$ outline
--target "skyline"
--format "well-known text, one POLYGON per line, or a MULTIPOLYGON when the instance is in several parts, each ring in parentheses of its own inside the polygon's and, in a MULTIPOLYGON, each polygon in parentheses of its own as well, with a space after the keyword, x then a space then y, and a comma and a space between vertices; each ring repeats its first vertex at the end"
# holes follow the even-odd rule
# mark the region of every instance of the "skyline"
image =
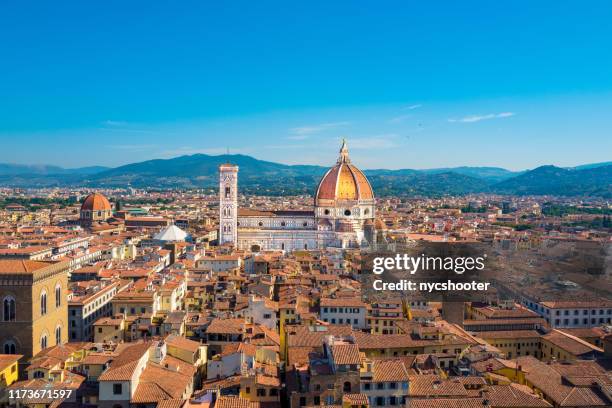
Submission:
POLYGON ((606 153, 612 151, 612 56, 605 52, 612 30, 606 23, 612 7, 604 2, 592 2, 587 9, 572 4, 513 2, 500 10, 499 5, 475 1, 470 9, 448 2, 442 7, 394 2, 383 10, 362 2, 298 5, 236 3, 235 7, 194 3, 165 7, 159 4, 110 2, 104 7, 68 2, 50 5, 3 4, 0 8, 0 34, 11 39, 0 46, 7 63, 0 65, 0 139, 3 145, 0 162, 23 164, 51 164, 69 168, 96 165, 113 167, 134 162, 196 153, 219 154, 229 151, 279 163, 328 165, 335 161, 339 139, 347 137, 353 159, 361 168, 419 169, 462 166, 491 166, 522 170, 550 164, 566 167, 611 160, 606 153))

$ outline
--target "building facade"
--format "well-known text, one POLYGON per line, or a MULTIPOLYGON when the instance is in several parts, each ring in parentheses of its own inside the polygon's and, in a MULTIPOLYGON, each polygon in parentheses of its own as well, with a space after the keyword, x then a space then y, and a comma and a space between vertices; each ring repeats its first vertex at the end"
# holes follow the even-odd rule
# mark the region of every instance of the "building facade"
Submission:
POLYGON ((25 358, 21 361, 26 361, 34 355, 46 348, 67 342, 67 295, 69 262, 52 262, 21 260, 0 260, 0 299, 2 307, 0 338, 0 346, 3 354, 22 354, 25 358))
POLYGON ((224 164, 219 167, 220 179, 219 192, 220 222, 219 243, 222 244, 230 243, 235 245, 237 240, 237 210, 238 206, 237 181, 238 167, 230 164, 224 164))
POLYGON ((119 289, 119 282, 110 283, 102 281, 90 285, 80 292, 74 293, 68 304, 69 337, 71 341, 93 341, 94 337, 94 322, 103 317, 110 317, 112 314, 112 306, 111 301, 119 289))
POLYGON ((370 184, 363 172, 351 163, 347 145, 344 141, 336 164, 326 172, 319 183, 315 194, 313 210, 300 211, 290 210, 261 211, 250 209, 238 209, 237 196, 238 166, 224 164, 219 168, 220 182, 220 227, 219 244, 230 243, 241 249, 249 249, 255 252, 266 250, 282 250, 286 251, 319 249, 332 247, 341 248, 355 248, 364 247, 374 244, 376 239, 374 194, 370 184))

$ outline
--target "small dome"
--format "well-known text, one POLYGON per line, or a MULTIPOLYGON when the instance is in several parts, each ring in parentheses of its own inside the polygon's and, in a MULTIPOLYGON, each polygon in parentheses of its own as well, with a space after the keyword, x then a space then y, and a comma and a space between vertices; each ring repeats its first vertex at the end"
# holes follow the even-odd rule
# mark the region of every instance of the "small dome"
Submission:
POLYGON ((99 193, 93 193, 88 195, 84 201, 81 207, 81 211, 112 211, 111 205, 107 198, 103 195, 99 193))
POLYGON ((353 201, 368 200, 374 200, 373 192, 369 182, 364 174, 355 166, 350 161, 346 141, 343 141, 338 160, 336 165, 329 170, 323 177, 318 186, 315 199, 315 205, 323 204, 326 201, 334 202, 338 200, 349 200, 353 201))

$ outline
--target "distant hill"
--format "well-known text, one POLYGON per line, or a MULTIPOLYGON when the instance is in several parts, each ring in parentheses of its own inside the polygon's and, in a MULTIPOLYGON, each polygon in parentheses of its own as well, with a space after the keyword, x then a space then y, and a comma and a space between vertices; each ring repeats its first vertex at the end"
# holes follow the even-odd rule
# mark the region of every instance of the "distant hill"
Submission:
POLYGON ((98 173, 109 169, 108 167, 98 166, 94 166, 68 169, 57 166, 47 165, 25 165, 5 163, 0 163, 0 176, 13 175, 48 175, 71 174, 79 174, 86 175, 98 173))
POLYGON ((612 166, 612 161, 607 161, 609 162, 604 162, 589 164, 582 165, 573 167, 572 169, 577 170, 581 170, 594 168, 601 167, 612 166))
POLYGON ((483 179, 494 182, 502 181, 514 177, 523 173, 524 172, 515 172, 497 167, 473 167, 461 166, 463 167, 447 168, 442 168, 423 170, 420 171, 431 174, 446 173, 450 172, 483 179))
MULTIPOLYGON (((31 166, 7 164, 0 164, 0 186, 33 187, 66 186, 123 187, 129 184, 135 187, 180 188, 216 188, 218 181, 218 165, 229 162, 240 166, 240 188, 244 193, 264 195, 313 194, 318 182, 329 167, 306 165, 288 165, 260 160, 244 155, 226 155, 212 156, 204 154, 196 154, 168 159, 155 159, 112 168, 94 166, 75 169, 66 169, 55 166, 31 166)), ((611 197, 612 164, 596 163, 568 169, 552 166, 543 166, 529 171, 515 172, 496 167, 470 167, 442 168, 421 170, 409 169, 394 170, 374 169, 365 171, 377 195, 407 195, 438 196, 448 194, 457 195, 471 193, 487 192, 522 195, 588 195, 611 197)))
POLYGON ((612 198, 612 165, 577 168, 567 169, 550 165, 537 168, 510 179, 503 181, 492 186, 492 192, 523 195, 539 195, 600 196, 606 198, 612 198))
MULTIPOLYGON (((99 173, 91 177, 91 181, 101 185, 114 186, 129 183, 134 186, 157 185, 161 186, 212 187, 217 185, 218 166, 223 163, 230 162, 240 167, 240 186, 244 192, 274 194, 299 193, 313 194, 318 182, 329 168, 321 166, 287 165, 265 161, 242 155, 231 155, 211 156, 202 154, 163 160, 154 160, 131 164, 99 173)), ((364 170, 377 194, 414 194, 421 195, 444 194, 461 194, 480 191, 489 184, 486 180, 448 171, 425 172, 409 169, 394 170, 376 169, 377 170, 364 170)))

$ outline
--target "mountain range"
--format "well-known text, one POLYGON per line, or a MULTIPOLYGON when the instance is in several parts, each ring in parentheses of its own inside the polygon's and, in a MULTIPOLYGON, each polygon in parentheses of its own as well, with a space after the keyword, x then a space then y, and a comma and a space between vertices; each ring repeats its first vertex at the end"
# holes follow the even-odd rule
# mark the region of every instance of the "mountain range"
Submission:
MULTIPOLYGON (((74 186, 103 187, 124 187, 128 185, 136 187, 171 188, 214 188, 217 184, 218 165, 229 162, 240 166, 239 184, 242 191, 249 194, 268 194, 273 195, 296 194, 312 194, 319 180, 328 168, 314 165, 288 165, 266 161, 243 155, 214 155, 196 154, 168 159, 155 159, 112 168, 97 166, 70 169, 45 165, 35 166, 8 164, 0 164, 0 186, 29 187, 74 186)), ((612 197, 612 161, 565 168, 548 165, 525 171, 515 172, 496 167, 461 167, 420 170, 410 169, 391 170, 375 169, 365 171, 377 195, 414 195, 437 196, 446 194, 491 193, 522 195, 555 195, 612 197)))

